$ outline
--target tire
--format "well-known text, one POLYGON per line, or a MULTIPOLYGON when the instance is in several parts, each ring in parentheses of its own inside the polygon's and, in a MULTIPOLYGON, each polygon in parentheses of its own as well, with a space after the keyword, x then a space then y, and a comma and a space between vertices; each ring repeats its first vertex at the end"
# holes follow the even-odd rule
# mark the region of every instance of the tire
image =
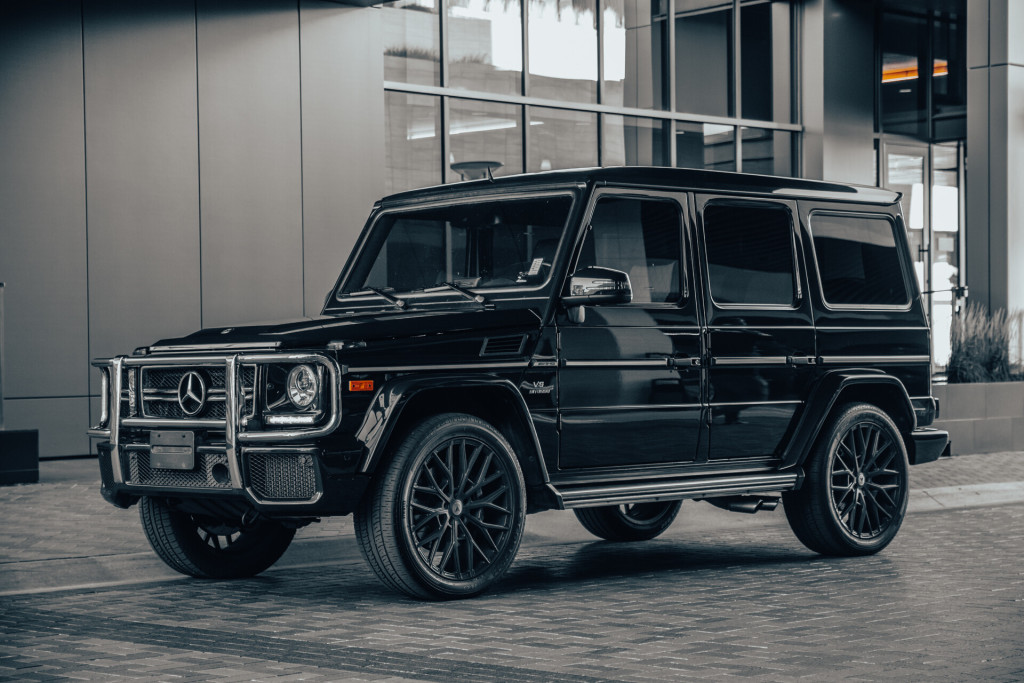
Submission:
POLYGON ((193 515, 173 509, 162 498, 142 497, 139 509, 143 528, 151 546, 159 557, 171 568, 183 574, 203 579, 228 579, 255 576, 271 566, 285 553, 296 531, 271 520, 262 519, 252 524, 244 524, 239 521, 229 522, 193 515))
POLYGON ((683 501, 668 501, 666 502, 643 503, 576 509, 574 513, 580 522, 591 534, 610 541, 640 541, 653 539, 665 531, 672 524, 678 513, 683 501))
POLYGON ((444 600, 472 597, 484 591, 503 575, 515 557, 524 531, 526 503, 523 475, 513 449, 501 433, 485 421, 466 414, 448 413, 424 419, 403 439, 390 460, 377 475, 355 511, 354 523, 360 548, 371 569, 384 584, 411 597, 426 600, 444 600))
POLYGON ((903 439, 891 417, 871 404, 858 403, 844 406, 830 418, 809 457, 803 486, 799 490, 783 493, 784 509, 791 528, 799 540, 810 549, 825 555, 854 556, 873 554, 887 546, 896 535, 905 517, 909 495, 908 460, 903 439))

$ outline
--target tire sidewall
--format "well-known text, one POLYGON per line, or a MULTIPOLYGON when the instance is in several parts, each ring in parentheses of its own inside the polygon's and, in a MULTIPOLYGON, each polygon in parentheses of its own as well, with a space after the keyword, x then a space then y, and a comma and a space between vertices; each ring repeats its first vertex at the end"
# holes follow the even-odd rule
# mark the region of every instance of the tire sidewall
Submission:
POLYGON ((399 478, 395 490, 397 499, 392 504, 391 526, 406 567, 429 592, 445 597, 469 597, 483 592, 506 571, 516 555, 524 530, 526 513, 525 494, 522 471, 512 448, 504 437, 486 422, 468 415, 448 414, 430 420, 424 426, 429 425, 422 435, 416 429, 411 436, 412 447, 399 454, 403 462, 394 462, 399 478), (513 503, 513 524, 504 546, 489 567, 480 574, 470 579, 454 580, 436 574, 423 561, 418 552, 407 521, 411 511, 412 489, 419 469, 435 450, 446 442, 463 437, 483 441, 502 462, 511 484, 513 503))

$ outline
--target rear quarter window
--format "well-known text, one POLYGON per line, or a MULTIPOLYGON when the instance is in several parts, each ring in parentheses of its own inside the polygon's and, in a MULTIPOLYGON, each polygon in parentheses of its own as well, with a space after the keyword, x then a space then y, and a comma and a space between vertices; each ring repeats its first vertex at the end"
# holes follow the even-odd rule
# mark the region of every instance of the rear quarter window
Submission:
POLYGON ((815 212, 810 215, 810 226, 824 300, 826 304, 834 306, 906 306, 909 302, 909 292, 899 253, 895 222, 888 216, 877 216, 815 212))

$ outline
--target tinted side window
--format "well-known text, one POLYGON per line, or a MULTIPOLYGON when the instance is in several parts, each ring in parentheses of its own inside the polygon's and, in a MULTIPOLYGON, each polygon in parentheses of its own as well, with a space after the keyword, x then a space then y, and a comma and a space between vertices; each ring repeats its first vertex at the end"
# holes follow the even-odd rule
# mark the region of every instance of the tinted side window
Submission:
POLYGON ((895 223, 884 217, 877 217, 813 213, 810 221, 824 298, 827 303, 841 305, 905 305, 909 300, 908 293, 895 238, 895 223))
POLYGON ((620 197, 602 197, 597 203, 591 221, 591 228, 584 242, 577 268, 600 266, 623 271, 629 275, 635 303, 674 302, 680 298, 681 218, 679 208, 674 202, 620 197))
POLYGON ((721 304, 793 305, 795 296, 794 258, 790 212, 783 206, 760 207, 713 204, 704 208, 703 217, 711 294, 714 301, 721 304))

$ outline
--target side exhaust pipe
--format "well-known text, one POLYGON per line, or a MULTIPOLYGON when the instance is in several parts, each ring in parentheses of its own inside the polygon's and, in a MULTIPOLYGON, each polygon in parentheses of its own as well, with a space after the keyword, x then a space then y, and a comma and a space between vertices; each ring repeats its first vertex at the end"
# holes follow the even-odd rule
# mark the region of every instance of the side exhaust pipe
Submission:
POLYGON ((753 514, 762 510, 771 511, 776 509, 780 501, 780 497, 740 496, 732 496, 728 497, 708 498, 705 500, 715 506, 729 511, 753 514))

